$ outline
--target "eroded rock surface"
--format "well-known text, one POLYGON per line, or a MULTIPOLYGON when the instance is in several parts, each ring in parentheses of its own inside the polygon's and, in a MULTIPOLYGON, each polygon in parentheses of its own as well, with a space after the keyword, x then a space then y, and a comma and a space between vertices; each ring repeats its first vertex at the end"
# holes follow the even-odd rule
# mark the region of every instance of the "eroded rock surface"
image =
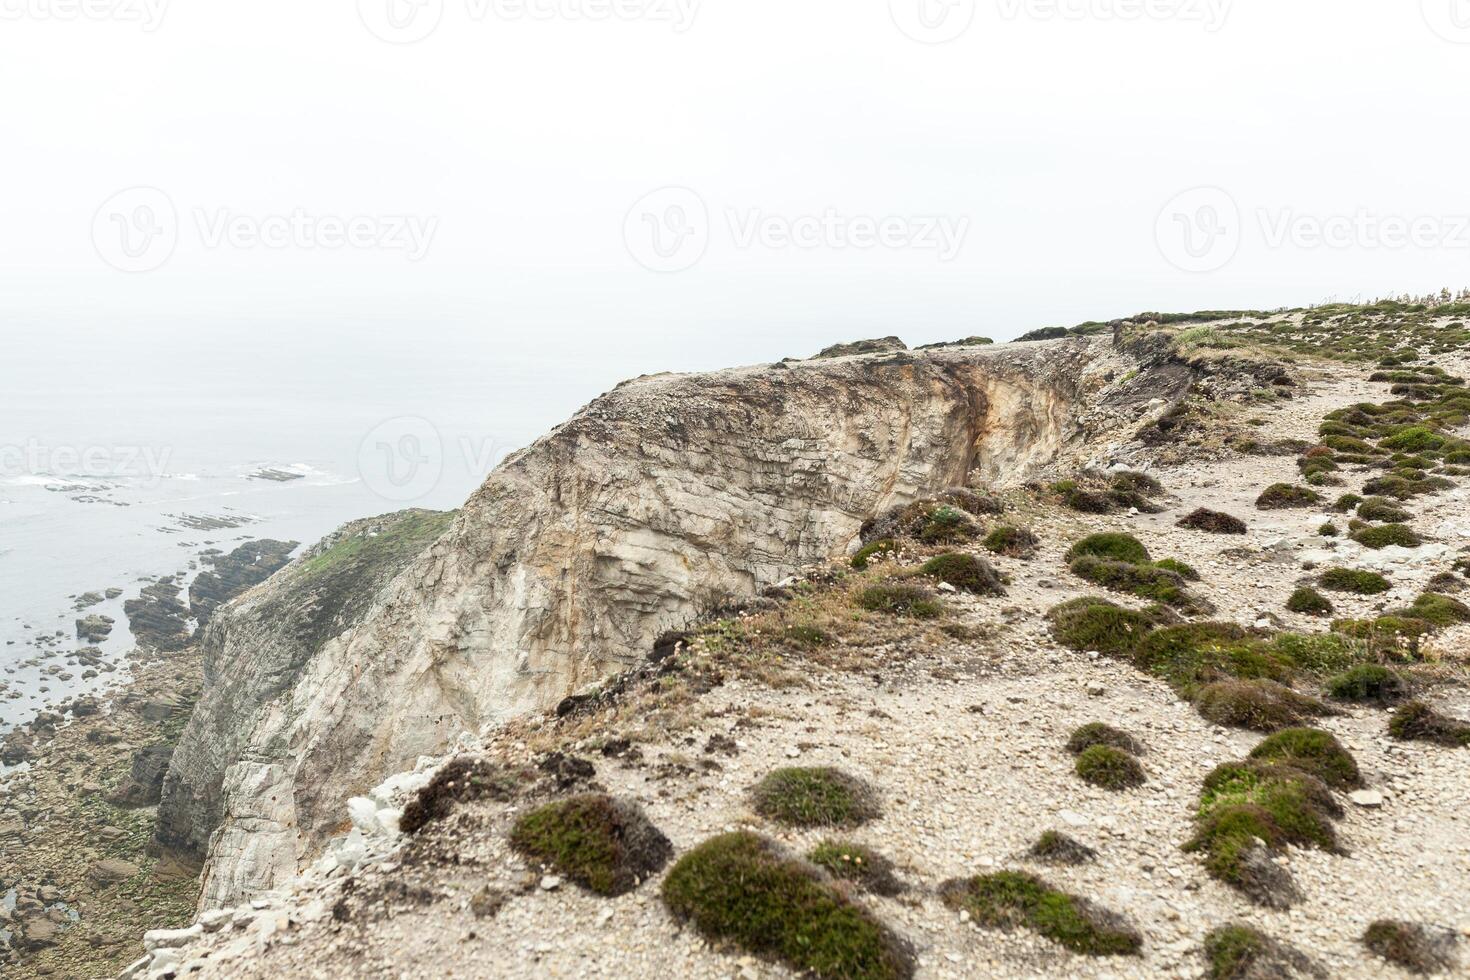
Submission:
POLYGON ((167 845, 209 854, 202 905, 219 905, 280 882, 322 840, 345 800, 423 755, 442 752, 458 733, 554 706, 563 696, 643 658, 663 631, 680 628, 723 597, 749 595, 799 568, 849 551, 863 522, 885 508, 961 485, 1013 485, 1039 476, 1053 464, 1103 452, 1189 382, 1187 376, 1154 370, 1100 340, 1057 344, 870 354, 692 375, 659 375, 625 383, 498 467, 440 536, 420 513, 409 528, 351 526, 233 605, 218 610, 206 631, 206 693, 179 746, 164 788, 160 836, 167 845), (373 563, 361 551, 384 534, 399 543, 373 563))

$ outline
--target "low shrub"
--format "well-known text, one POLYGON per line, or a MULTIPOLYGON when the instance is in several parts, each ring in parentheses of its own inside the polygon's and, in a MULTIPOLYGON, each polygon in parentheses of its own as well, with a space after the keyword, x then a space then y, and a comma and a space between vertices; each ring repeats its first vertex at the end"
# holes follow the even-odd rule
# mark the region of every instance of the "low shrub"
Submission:
POLYGON ((1095 860, 1098 854, 1095 850, 1056 830, 1048 830, 1041 834, 1037 841, 1026 852, 1028 857, 1046 863, 1066 865, 1079 865, 1095 860))
POLYGON ((1250 637, 1238 624, 1206 622, 1165 627, 1154 630, 1139 642, 1131 659, 1137 668, 1167 681, 1182 698, 1193 700, 1205 685, 1234 678, 1275 680, 1283 683, 1291 678, 1295 668, 1290 659, 1260 640, 1250 637))
POLYGON ((1386 524, 1367 528, 1354 532, 1351 536, 1353 540, 1368 548, 1376 550, 1392 546, 1407 548, 1415 548, 1424 542, 1408 525, 1398 524, 1386 524))
POLYGON ((1336 537, 1341 533, 1336 525, 1331 522, 1326 522, 1318 527, 1318 535, 1324 537, 1336 537))
POLYGON ((834 877, 853 882, 865 891, 878 895, 893 896, 904 892, 904 885, 896 875, 893 862, 865 845, 852 842, 828 839, 821 842, 808 856, 811 863, 825 870, 834 877))
POLYGON ((1415 700, 1406 703, 1394 712, 1389 722, 1389 733, 1393 738, 1401 740, 1423 741, 1448 747, 1470 747, 1470 724, 1452 719, 1434 710, 1422 701, 1415 700))
POLYGON ((1084 555, 1071 563, 1072 572, 1085 580, 1111 590, 1136 596, 1179 609, 1193 612, 1209 608, 1186 591, 1184 578, 1173 571, 1084 555))
POLYGON ((1361 787, 1362 779, 1356 761, 1334 736, 1318 729, 1306 728, 1293 728, 1278 732, 1265 738, 1250 754, 1251 759, 1288 766, 1316 777, 1332 788, 1341 790, 1361 787))
POLYGON ((1136 755, 1144 754, 1144 746, 1131 735, 1113 726, 1099 722, 1091 722, 1078 727, 1072 732, 1066 745, 1067 751, 1076 756, 1096 745, 1106 745, 1136 755))
POLYGON ((983 547, 995 554, 1015 558, 1023 558, 1033 554, 1039 544, 1036 535, 1028 529, 1007 525, 998 525, 982 541, 983 547))
POLYGON ((1426 621, 1438 627, 1446 627, 1459 623, 1470 622, 1470 606, 1449 596, 1432 593, 1424 593, 1417 597, 1404 615, 1426 621))
POLYGON ((1346 513, 1351 511, 1361 503, 1364 498, 1355 494, 1344 494, 1337 499, 1333 506, 1333 510, 1342 513, 1346 513))
POLYGON ((449 816, 457 804, 487 798, 503 801, 510 801, 522 782, 519 774, 495 766, 485 760, 469 756, 459 756, 442 766, 407 805, 400 820, 400 830, 407 835, 415 835, 425 827, 449 816))
POLYGON ((512 829, 509 843, 525 857, 549 866, 576 883, 599 895, 614 896, 625 894, 662 868, 673 855, 672 843, 647 818, 635 802, 599 794, 587 794, 548 804, 519 817, 512 829))
POLYGON ((896 555, 899 549, 897 544, 894 540, 885 538, 874 541, 862 547, 853 557, 850 563, 852 568, 859 570, 866 570, 873 561, 892 557, 896 555))
POLYGON ((1363 664, 1348 670, 1329 679, 1326 685, 1328 695, 1337 700, 1356 703, 1390 704, 1401 700, 1408 695, 1407 686, 1396 672, 1377 664, 1363 664))
POLYGON ((1311 507, 1321 502, 1321 495, 1310 489, 1283 483, 1278 483, 1269 487, 1257 498, 1256 507, 1263 510, 1302 508, 1311 507))
POLYGON ((1398 506, 1394 501, 1384 497, 1371 497, 1358 504, 1356 511, 1358 516, 1364 520, 1377 522, 1394 523, 1401 523, 1411 519, 1409 512, 1398 506))
POLYGON ((906 980, 914 975, 913 957, 904 943, 875 917, 830 885, 813 865, 787 856, 775 843, 746 831, 712 837, 681 858, 665 878, 661 897, 675 919, 691 922, 707 939, 732 944, 757 955, 779 958, 798 972, 806 971, 823 980, 906 980))
POLYGON ((1075 543, 1067 553, 1066 559, 1069 563, 1083 556, 1090 556, 1134 564, 1145 563, 1151 559, 1145 546, 1130 534, 1115 532, 1105 532, 1091 535, 1075 543))
POLYGON ((1247 534, 1248 528, 1244 521, 1225 513, 1204 508, 1198 508, 1178 522, 1179 527, 1217 534, 1242 535, 1247 534))
POLYGON ((1002 596, 1006 594, 999 574, 988 562, 975 556, 961 553, 947 553, 931 559, 922 566, 921 572, 962 591, 979 595, 1002 596))
POLYGON ((1379 919, 1369 925, 1361 939, 1365 947, 1388 962, 1417 974, 1431 974, 1451 970, 1458 964, 1454 949, 1456 942, 1455 934, 1442 930, 1431 930, 1420 924, 1391 920, 1379 919))
POLYGON ((981 528, 965 511, 949 505, 943 505, 934 510, 918 535, 922 542, 930 544, 953 543, 971 540, 980 534, 981 528))
POLYGON ((1215 724, 1267 733, 1271 733, 1298 726, 1310 718, 1334 714, 1328 706, 1314 698, 1300 694, 1281 684, 1266 680, 1244 680, 1230 679, 1209 684, 1199 691, 1194 705, 1201 716, 1215 724))
POLYGON ((1116 510, 1117 506, 1111 497, 1104 493, 1080 488, 1071 489, 1065 496, 1064 502, 1067 507, 1080 513, 1095 514, 1110 514, 1116 510))
POLYGON ((1317 616, 1323 616, 1332 615, 1334 608, 1330 601, 1323 596, 1317 590, 1307 586, 1297 587, 1288 600, 1286 606, 1289 611, 1301 614, 1317 616))
POLYGON ((931 619, 939 617, 944 608, 929 590, 916 585, 901 583, 888 583, 869 586, 861 591, 856 598, 857 604, 865 610, 918 619, 931 619))
POLYGON ((1340 568, 1333 568, 1323 573, 1318 583, 1324 588, 1334 591, 1362 595, 1371 595, 1380 594, 1391 589, 1391 583, 1381 575, 1367 570, 1340 568))
POLYGON ((1390 437, 1380 440, 1378 444, 1380 448, 1397 452, 1417 453, 1437 451, 1445 447, 1446 441, 1444 437, 1425 427, 1419 426, 1411 426, 1390 437))
POLYGON ((1075 765, 1076 774, 1089 784, 1113 791, 1119 791, 1140 786, 1146 782, 1146 774, 1137 760, 1127 752, 1111 746, 1098 744, 1091 746, 1078 755, 1075 765))
POLYGON ((1152 567, 1175 573, 1187 581, 1196 582, 1201 581, 1201 576, 1193 567, 1177 559, 1169 558, 1156 561, 1151 563, 1152 567))
POLYGON ((1153 629, 1154 624, 1146 615, 1119 606, 1107 600, 1095 597, 1082 597, 1055 606, 1048 614, 1054 638, 1063 645, 1080 652, 1094 651, 1113 657, 1129 657, 1141 638, 1153 629))
POLYGON ((774 770, 751 789, 751 797, 754 811, 767 818, 793 827, 855 827, 876 818, 880 813, 875 791, 864 781, 841 770, 829 767, 812 768, 793 767, 774 770))
POLYGON ((1217 927, 1205 936, 1204 947, 1208 980, 1291 980, 1295 978, 1320 978, 1328 975, 1317 963, 1298 950, 1272 939, 1253 927, 1237 924, 1217 927))
POLYGON ((973 921, 983 927, 1005 930, 1021 927, 1028 928, 1074 952, 1089 955, 1137 955, 1142 947, 1142 937, 1120 917, 1079 897, 1056 890, 1037 877, 1019 872, 1003 871, 996 873, 948 881, 940 887, 940 896, 950 907, 969 912, 973 921))

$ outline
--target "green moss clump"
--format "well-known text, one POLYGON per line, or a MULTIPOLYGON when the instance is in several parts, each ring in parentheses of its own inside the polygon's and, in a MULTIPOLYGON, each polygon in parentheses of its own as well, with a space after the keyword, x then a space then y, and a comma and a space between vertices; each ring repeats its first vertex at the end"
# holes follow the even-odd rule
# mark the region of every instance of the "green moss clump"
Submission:
POLYGON ((1341 790, 1360 787, 1363 783, 1356 761, 1334 736, 1324 731, 1310 728, 1294 728, 1281 731, 1267 737, 1249 754, 1251 759, 1289 766, 1316 777, 1329 786, 1341 790))
POLYGON ((1146 774, 1137 760, 1127 752, 1111 746, 1098 744, 1087 748, 1076 758, 1075 769, 1077 775, 1090 784, 1113 791, 1119 791, 1140 786, 1146 782, 1146 774))
POLYGON ((1131 535, 1117 532, 1106 532, 1091 535, 1075 543, 1067 554, 1066 559, 1069 563, 1083 556, 1090 556, 1134 564, 1147 563, 1151 558, 1144 545, 1131 535))
POLYGON ((1208 980, 1286 980, 1299 977, 1325 977, 1327 973, 1311 959, 1293 948, 1272 939, 1253 927, 1231 924, 1214 929, 1205 937, 1204 946, 1208 980))
POLYGON ((1389 591, 1392 587, 1390 582, 1382 575, 1366 570, 1339 568, 1334 568, 1327 571, 1321 576, 1319 583, 1322 587, 1334 591, 1363 595, 1374 595, 1389 591))
POLYGON ((775 843, 743 831, 710 838, 681 858, 666 877, 662 890, 663 902, 676 919, 690 922, 708 939, 731 943, 754 954, 779 958, 795 969, 828 980, 906 980, 914 974, 912 955, 901 941, 875 917, 833 888, 813 865, 786 856, 775 843))
POLYGON ((922 566, 922 574, 935 578, 962 591, 980 595, 1002 596, 1006 594, 999 575, 989 563, 973 555, 958 553, 947 553, 931 559, 922 566))
POLYGON ((1367 528, 1354 532, 1351 536, 1353 540, 1368 548, 1376 550, 1392 546, 1407 548, 1415 548, 1424 542, 1408 525, 1398 524, 1386 524, 1367 528))
POLYGON ((979 534, 981 528, 965 511, 946 504, 935 509, 918 535, 922 542, 931 544, 942 543, 953 543, 971 540, 979 534))
POLYGON ((624 895, 663 867, 673 855, 672 844, 646 817, 636 803, 599 794, 587 794, 545 805, 518 818, 510 834, 511 845, 526 857, 552 867, 571 880, 597 894, 607 896, 624 895))
POLYGON ((852 775, 831 767, 810 768, 793 767, 778 769, 769 774, 750 791, 755 811, 765 817, 790 826, 809 827, 831 826, 852 827, 868 822, 879 815, 876 793, 867 783, 852 775))
POLYGON ((1407 686, 1396 672, 1377 664, 1362 664, 1330 678, 1325 686, 1328 695, 1337 700, 1356 703, 1392 704, 1407 696, 1407 686))
POLYGON ((1455 939, 1453 933, 1443 932, 1434 933, 1420 924, 1392 920, 1380 919, 1370 924, 1361 939, 1365 947, 1385 960, 1416 974, 1431 974, 1450 970, 1457 964, 1454 953, 1455 939))
POLYGON ((1470 723, 1460 722, 1442 715, 1421 701, 1415 700, 1402 705, 1392 716, 1389 725, 1389 733, 1394 739, 1423 741, 1448 747, 1470 747, 1470 723))
POLYGON ((1289 598, 1286 606, 1289 611, 1301 614, 1317 616, 1325 616, 1333 614, 1334 608, 1330 602, 1315 589, 1305 586, 1297 588, 1289 598))
POLYGON ((1322 496, 1315 491, 1305 488, 1279 482, 1269 487, 1256 499, 1256 508, 1264 510, 1302 508, 1313 506, 1321 502, 1322 496))
POLYGON ((1357 515, 1364 520, 1377 522, 1394 523, 1401 523, 1410 519, 1411 515, 1392 500, 1385 497, 1371 497, 1360 502, 1357 507, 1357 515))
POLYGON ((898 547, 895 541, 886 538, 871 542, 860 549, 853 557, 850 563, 853 568, 859 570, 866 570, 873 561, 882 558, 890 558, 898 553, 898 547))
POLYGON ((1177 573, 1164 569, 1085 555, 1075 559, 1070 566, 1073 573, 1088 581, 1113 591, 1132 595, 1192 613, 1207 610, 1208 606, 1187 591, 1184 578, 1177 573))
POLYGON ((1444 437, 1423 426, 1411 426, 1390 437, 1380 440, 1378 444, 1380 448, 1397 452, 1418 453, 1438 451, 1447 444, 1444 437))
POLYGON ((874 850, 858 843, 830 839, 822 841, 808 856, 808 860, 837 878, 853 882, 865 891, 878 895, 893 896, 904 892, 904 885, 896 875, 892 862, 874 850))
POLYGON ((1042 833, 1038 839, 1027 851, 1027 856, 1040 862, 1068 865, 1079 865, 1095 860, 1098 854, 1095 850, 1056 830, 1049 830, 1042 833))
POLYGON ((1337 499, 1333 506, 1333 510, 1342 513, 1346 513, 1351 511, 1361 503, 1364 498, 1355 494, 1344 494, 1337 499))
POLYGON ((1470 608, 1460 601, 1448 596, 1434 593, 1424 593, 1417 597, 1405 615, 1426 621, 1438 627, 1447 627, 1457 623, 1470 622, 1470 608))
POLYGON ((1328 537, 1336 537, 1341 533, 1336 525, 1331 522, 1326 522, 1320 526, 1317 532, 1319 536, 1328 537))
POLYGON ((1006 930, 1018 927, 1028 928, 1074 952, 1089 955, 1137 955, 1142 947, 1142 937, 1119 917, 1079 897, 1055 890, 1039 878, 1019 872, 1002 872, 946 882, 940 889, 941 898, 953 908, 968 911, 975 922, 984 927, 1006 930))
POLYGON ((1332 714, 1332 709, 1316 699, 1298 693, 1283 685, 1268 680, 1225 680, 1210 684, 1201 689, 1195 701, 1196 710, 1207 720, 1219 725, 1270 733, 1300 725, 1309 718, 1332 714))
POLYGON ((1216 534, 1243 535, 1247 533, 1248 528, 1245 522, 1229 514, 1203 508, 1199 508, 1177 522, 1177 526, 1216 534))
POLYGON ((1053 635, 1060 644, 1081 652, 1095 651, 1113 657, 1129 657, 1141 638, 1154 628, 1149 616, 1119 606, 1107 600, 1095 597, 1082 597, 1058 605, 1048 612, 1053 635))
POLYGON ((1200 574, 1191 566, 1184 562, 1177 559, 1170 558, 1157 561, 1151 563, 1152 567, 1175 573, 1187 581, 1196 582, 1201 580, 1200 574))
POLYGON ((890 583, 870 586, 859 593, 856 599, 857 605, 868 611, 919 619, 934 619, 942 615, 943 607, 929 590, 915 585, 900 583, 890 583))
POLYGON ((1098 745, 1109 746, 1134 755, 1144 754, 1144 746, 1131 735, 1117 728, 1102 722, 1092 722, 1080 726, 1072 732, 1066 745, 1067 752, 1077 756, 1090 748, 1098 745))
POLYGON ((1195 623, 1157 629, 1142 639, 1136 648, 1132 659, 1135 666, 1168 682, 1181 697, 1192 700, 1205 685, 1232 678, 1263 679, 1285 682, 1291 678, 1295 667, 1286 656, 1261 641, 1251 637, 1238 625, 1231 623, 1195 623))
POLYGON ((1023 558, 1032 554, 1040 544, 1036 535, 1028 529, 1007 525, 996 526, 983 540, 982 545, 993 553, 1007 557, 1023 558))

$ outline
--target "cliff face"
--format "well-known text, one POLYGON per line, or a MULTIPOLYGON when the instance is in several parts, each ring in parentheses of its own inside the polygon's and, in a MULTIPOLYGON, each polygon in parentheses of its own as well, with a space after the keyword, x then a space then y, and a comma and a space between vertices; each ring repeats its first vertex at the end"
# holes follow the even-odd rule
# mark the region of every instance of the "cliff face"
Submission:
POLYGON ((498 468, 433 543, 411 560, 375 566, 331 616, 322 616, 310 582, 323 573, 321 547, 213 618, 207 632, 207 690, 175 756, 165 788, 161 836, 170 845, 209 852, 202 905, 227 903, 289 877, 340 814, 343 801, 424 755, 442 752, 458 733, 550 707, 565 695, 645 656, 659 632, 684 625, 712 597, 749 594, 804 565, 848 552, 863 521, 887 507, 960 485, 1012 485, 1032 478, 1063 456, 1073 463, 1136 419, 1151 373, 1117 381, 1137 365, 1098 340, 1053 344, 880 353, 692 375, 646 377, 624 384, 498 468))

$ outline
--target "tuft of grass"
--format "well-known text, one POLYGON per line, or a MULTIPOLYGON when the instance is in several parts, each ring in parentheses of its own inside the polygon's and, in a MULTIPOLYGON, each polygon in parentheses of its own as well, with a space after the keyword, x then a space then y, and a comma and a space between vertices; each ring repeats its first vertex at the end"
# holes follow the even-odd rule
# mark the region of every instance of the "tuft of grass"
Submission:
POLYGON ((941 898, 951 907, 969 912, 979 926, 1004 930, 1020 927, 1028 928, 1074 952, 1089 955, 1137 955, 1142 947, 1142 937, 1120 917, 1079 897, 1056 890, 1037 877, 1019 872, 1004 871, 945 882, 940 889, 941 898))
POLYGON ((1455 939, 1453 933, 1430 930, 1423 925, 1401 921, 1381 919, 1370 924, 1362 937, 1362 944, 1372 952, 1389 962, 1414 973, 1426 975, 1449 970, 1456 966, 1454 951, 1455 939))
POLYGON ((1332 788, 1342 790, 1360 787, 1363 781, 1355 759, 1339 741, 1328 732, 1310 728, 1293 728, 1278 732, 1264 739, 1250 754, 1251 759, 1288 766, 1314 776, 1332 788))
POLYGON ((1269 487, 1258 497, 1255 505, 1258 509, 1265 510, 1303 508, 1314 506, 1322 501, 1321 495, 1310 489, 1283 483, 1278 483, 1269 487))
POLYGON ((1000 576, 992 565, 977 556, 951 552, 934 557, 922 566, 921 573, 939 580, 965 592, 989 596, 1002 596, 1006 594, 1000 576))
POLYGON ((1089 556, 1134 564, 1147 563, 1151 558, 1145 546, 1132 535, 1116 532, 1105 532, 1091 535, 1075 543, 1067 553, 1066 560, 1070 563, 1083 556, 1089 556))
POLYGON ((1203 531, 1207 533, 1233 535, 1245 535, 1249 529, 1244 521, 1226 513, 1200 507, 1176 523, 1178 527, 1203 531))
POLYGON ((1390 437, 1380 440, 1378 444, 1380 448, 1396 452, 1412 453, 1437 452, 1446 446, 1446 438, 1423 426, 1411 426, 1390 437))
POLYGON ((1340 532, 1339 528, 1333 523, 1329 521, 1320 525, 1317 532, 1319 536, 1331 538, 1339 536, 1340 532))
POLYGON ((775 843, 746 831, 712 837, 681 858, 665 878, 661 898, 675 919, 691 922, 700 933, 711 940, 728 942, 757 955, 776 957, 795 969, 825 980, 906 980, 914 975, 912 955, 898 937, 865 909, 841 895, 813 865, 788 857, 775 843))
POLYGON ((1317 616, 1330 616, 1334 611, 1332 604, 1317 590, 1307 586, 1297 587, 1288 600, 1286 606, 1289 611, 1301 614, 1317 616))
POLYGON ((1041 862, 1066 865, 1078 865, 1090 862, 1096 859, 1098 852, 1059 831, 1049 830, 1042 833, 1035 843, 1026 852, 1028 857, 1041 862))
POLYGON ((1070 566, 1073 573, 1085 580, 1113 591, 1132 595, 1185 611, 1194 612, 1202 611, 1208 607, 1188 592, 1183 577, 1170 570, 1086 555, 1074 559, 1070 566))
POLYGON ((1424 593, 1417 597, 1409 609, 1405 612, 1406 616, 1423 620, 1439 627, 1446 627, 1459 623, 1470 622, 1470 608, 1460 601, 1448 596, 1434 593, 1424 593))
POLYGON ((1328 706, 1314 698, 1300 694, 1281 684, 1267 680, 1238 680, 1230 679, 1209 684, 1200 691, 1195 701, 1196 708, 1201 716, 1215 724, 1267 733, 1271 733, 1298 726, 1308 719, 1334 713, 1328 706))
POLYGON ((751 790, 752 803, 757 813, 769 819, 794 827, 819 827, 824 826, 855 827, 876 818, 880 812, 875 791, 864 781, 841 770, 829 767, 808 768, 791 767, 778 769, 770 773, 751 790))
POLYGON ((512 829, 509 843, 522 855, 550 866, 574 882, 601 896, 625 895, 663 867, 673 855, 673 847, 667 837, 649 821, 637 803, 600 794, 587 794, 548 804, 519 817, 512 829))
POLYGON ((808 860, 837 878, 852 882, 865 891, 882 896, 892 896, 900 894, 906 889, 895 873, 893 862, 865 845, 848 841, 827 839, 821 842, 808 856, 808 860))
POLYGON ((1376 550, 1392 546, 1407 548, 1416 548, 1424 542, 1408 525, 1394 523, 1368 527, 1354 532, 1350 535, 1352 539, 1365 547, 1376 550))
POLYGON ((1359 495, 1350 493, 1341 495, 1333 505, 1333 510, 1342 513, 1350 512, 1362 502, 1364 498, 1359 495))
POLYGON ((1357 517, 1367 521, 1390 523, 1401 523, 1409 520, 1411 516, 1409 512, 1398 506, 1396 502, 1386 497, 1371 497, 1361 501, 1357 506, 1357 517))
POLYGON ((1374 595, 1389 591, 1392 587, 1390 582, 1383 576, 1377 573, 1360 569, 1334 568, 1324 572, 1318 583, 1324 588, 1334 591, 1363 595, 1374 595))
POLYGON ((851 567, 858 570, 866 570, 873 561, 885 558, 890 558, 897 554, 898 546, 894 540, 885 538, 871 542, 860 549, 853 557, 850 562, 851 567))
POLYGON ((943 607, 929 590, 916 585, 901 583, 888 583, 870 586, 861 591, 856 598, 857 605, 868 611, 917 619, 934 619, 942 615, 943 607))
POLYGON ((1287 980, 1291 978, 1326 977, 1326 972, 1316 963, 1298 950, 1272 939, 1255 928, 1239 924, 1230 924, 1213 929, 1204 939, 1204 949, 1208 980, 1287 980))
POLYGON ((1153 629, 1154 623, 1145 615, 1119 606, 1107 600, 1095 597, 1084 597, 1061 603, 1047 613, 1053 634, 1059 643, 1080 652, 1096 651, 1105 655, 1116 657, 1129 657, 1142 637, 1153 629))
POLYGON ((1423 741, 1448 747, 1470 747, 1470 723, 1461 722, 1443 715, 1421 701, 1415 700, 1403 704, 1390 718, 1389 733, 1394 739, 1423 741))
POLYGON ((1395 703, 1408 696, 1407 686, 1399 674, 1385 667, 1375 664, 1363 664, 1348 670, 1329 679, 1326 685, 1327 694, 1334 699, 1347 702, 1385 705, 1395 703))
POLYGON ((1131 735, 1113 726, 1100 722, 1091 722, 1078 727, 1072 732, 1066 745, 1067 751, 1074 755, 1079 755, 1091 747, 1099 745, 1109 746, 1134 755, 1144 755, 1144 746, 1131 735))
POLYGON ((1156 561, 1151 563, 1152 567, 1175 573, 1187 581, 1196 582, 1201 581, 1201 576, 1193 567, 1177 559, 1169 558, 1156 561))
POLYGON ((1167 681, 1181 697, 1192 700, 1205 685, 1233 678, 1255 679, 1260 678, 1284 682, 1290 679, 1295 667, 1288 657, 1250 636, 1238 624, 1206 622, 1165 627, 1154 631, 1139 641, 1132 658, 1135 667, 1167 681))
POLYGON ((1030 530, 1009 525, 998 525, 982 540, 982 545, 992 553, 1007 557, 1018 558, 1029 557, 1039 545, 1038 537, 1030 530))
POLYGON ((1076 758, 1075 771, 1080 778, 1092 785, 1112 791, 1119 791, 1143 785, 1147 780, 1145 772, 1137 760, 1127 752, 1108 745, 1097 744, 1086 749, 1076 758))

